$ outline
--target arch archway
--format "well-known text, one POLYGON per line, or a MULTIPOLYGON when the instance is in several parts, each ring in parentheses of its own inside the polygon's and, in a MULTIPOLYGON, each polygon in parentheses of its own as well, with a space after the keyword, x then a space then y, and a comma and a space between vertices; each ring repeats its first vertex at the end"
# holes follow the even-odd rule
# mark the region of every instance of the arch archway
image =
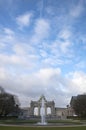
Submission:
POLYGON ((51 115, 51 107, 47 107, 47 115, 51 115))
POLYGON ((35 107, 34 110, 34 116, 38 116, 38 107, 35 107))

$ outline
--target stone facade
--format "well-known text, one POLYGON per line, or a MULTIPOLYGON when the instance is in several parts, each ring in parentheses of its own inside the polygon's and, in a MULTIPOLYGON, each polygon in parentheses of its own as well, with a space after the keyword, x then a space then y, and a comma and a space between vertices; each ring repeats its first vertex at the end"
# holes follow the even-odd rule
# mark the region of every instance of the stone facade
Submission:
POLYGON ((63 108, 55 107, 55 102, 53 101, 47 101, 45 97, 42 95, 39 99, 38 101, 31 101, 30 106, 29 108, 24 108, 22 109, 24 118, 25 116, 28 117, 40 117, 40 113, 41 109, 42 97, 44 99, 45 105, 45 116, 48 117, 52 118, 65 119, 68 117, 66 116, 73 116, 73 112, 72 108, 68 106, 67 108, 63 108), (37 109, 37 114, 34 113, 35 109, 36 107, 37 109), (48 107, 50 109, 50 113, 48 113, 48 107))

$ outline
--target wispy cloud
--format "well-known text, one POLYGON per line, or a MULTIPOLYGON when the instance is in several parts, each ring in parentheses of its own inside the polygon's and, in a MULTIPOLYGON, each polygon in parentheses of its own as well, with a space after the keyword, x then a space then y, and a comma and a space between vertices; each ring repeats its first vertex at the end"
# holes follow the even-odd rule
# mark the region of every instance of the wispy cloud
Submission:
POLYGON ((8 41, 13 40, 14 40, 15 34, 15 33, 12 29, 8 28, 3 28, 3 32, 2 39, 5 39, 3 40, 4 42, 6 38, 8 41))
POLYGON ((20 29, 21 29, 26 26, 29 26, 31 21, 32 15, 33 14, 28 12, 26 13, 25 13, 16 17, 16 21, 20 29))
POLYGON ((79 17, 80 15, 81 17, 81 13, 82 13, 84 9, 84 5, 83 0, 82 0, 78 1, 78 2, 75 6, 75 3, 72 8, 70 10, 70 15, 75 18, 79 17))
POLYGON ((45 19, 37 19, 36 24, 35 22, 34 33, 32 37, 31 42, 35 43, 39 43, 40 42, 46 38, 48 37, 50 29, 50 25, 48 21, 45 19))
POLYGON ((79 61, 76 65, 75 63, 75 67, 78 69, 84 69, 86 65, 86 62, 84 61, 79 61))
POLYGON ((14 31, 9 28, 4 28, 4 32, 9 35, 14 35, 14 31))
POLYGON ((67 29, 67 27, 63 28, 59 33, 59 36, 58 37, 64 40, 69 40, 69 38, 70 38, 72 34, 71 29, 67 29))

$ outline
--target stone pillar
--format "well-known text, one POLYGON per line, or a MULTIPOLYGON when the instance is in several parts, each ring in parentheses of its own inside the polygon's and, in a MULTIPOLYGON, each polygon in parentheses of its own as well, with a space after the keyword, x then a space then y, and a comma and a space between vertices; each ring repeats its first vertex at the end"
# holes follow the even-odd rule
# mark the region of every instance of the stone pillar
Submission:
POLYGON ((31 101, 30 108, 30 115, 33 116, 34 116, 34 105, 33 101, 31 101))
POLYGON ((40 106, 38 106, 38 116, 40 116, 40 106))
POLYGON ((55 116, 55 108, 53 104, 51 107, 51 115, 54 116, 55 116))
POLYGON ((53 107, 51 105, 51 114, 53 117, 53 107))
POLYGON ((34 116, 34 107, 31 107, 30 110, 30 115, 33 116, 34 116))
POLYGON ((45 106, 45 116, 47 116, 47 106, 45 106))

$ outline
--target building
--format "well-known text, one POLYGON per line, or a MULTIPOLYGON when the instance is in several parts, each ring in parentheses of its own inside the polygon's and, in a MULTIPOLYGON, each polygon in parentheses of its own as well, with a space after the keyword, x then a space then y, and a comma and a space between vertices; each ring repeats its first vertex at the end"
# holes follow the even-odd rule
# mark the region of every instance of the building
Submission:
POLYGON ((31 107, 26 108, 22 108, 22 115, 25 119, 25 117, 28 118, 39 118, 41 115, 40 116, 41 110, 42 98, 44 100, 44 104, 45 114, 46 118, 50 118, 54 119, 52 118, 56 119, 54 118, 61 119, 65 119, 69 116, 73 116, 73 112, 72 108, 68 106, 69 107, 63 108, 55 107, 55 102, 53 101, 47 101, 44 95, 42 95, 39 99, 38 101, 31 101, 30 106, 31 107))

